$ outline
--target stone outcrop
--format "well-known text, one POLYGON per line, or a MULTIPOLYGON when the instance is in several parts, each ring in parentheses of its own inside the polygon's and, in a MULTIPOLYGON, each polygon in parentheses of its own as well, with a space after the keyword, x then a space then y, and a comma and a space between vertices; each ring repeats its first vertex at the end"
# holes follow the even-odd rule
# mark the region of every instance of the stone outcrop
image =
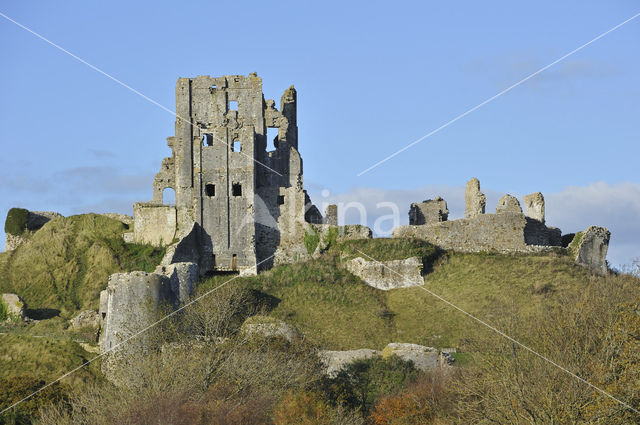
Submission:
POLYGON ((377 350, 369 349, 358 349, 354 350, 340 351, 322 350, 318 352, 318 356, 325 367, 325 374, 333 379, 345 366, 358 360, 362 360, 380 356, 381 352, 377 350))
POLYGON ((545 201, 543 196, 541 192, 536 192, 523 197, 523 201, 525 206, 527 216, 533 219, 535 219, 545 224, 545 201))
POLYGON ((26 241, 26 237, 25 237, 21 235, 15 235, 8 233, 6 233, 5 246, 5 252, 13 251, 14 250, 21 245, 26 241))
POLYGON ((447 221, 449 212, 446 201, 442 197, 437 197, 432 200, 426 200, 421 203, 412 203, 410 207, 409 216, 409 225, 423 225, 429 223, 447 221))
POLYGON ((412 257, 405 259, 380 262, 374 261, 368 261, 361 257, 359 257, 346 261, 345 266, 351 273, 362 279, 364 283, 375 288, 383 290, 387 290, 417 286, 423 285, 424 281, 421 273, 423 265, 421 260, 416 257, 412 257))
POLYGON ((412 361, 417 370, 428 371, 442 367, 446 367, 454 362, 453 357, 447 352, 442 352, 434 348, 410 343, 389 343, 382 351, 371 349, 361 349, 341 351, 320 350, 317 355, 325 367, 325 373, 328 377, 333 378, 337 376, 340 371, 353 362, 381 356, 387 358, 394 355, 405 361, 412 361))
POLYGON ((6 321, 20 321, 24 320, 25 316, 25 305, 24 301, 21 297, 16 294, 8 293, 3 293, 1 296, 0 301, 6 306, 7 310, 7 316, 6 321))
POLYGON ((385 358, 394 355, 405 361, 412 361, 416 369, 423 371, 433 370, 440 365, 441 357, 439 350, 432 347, 428 347, 416 344, 406 343, 389 343, 382 351, 382 356, 385 358))
POLYGON ((580 265, 587 267, 597 274, 606 275, 609 271, 606 259, 607 252, 611 234, 609 230, 603 227, 591 226, 580 234, 580 239, 577 243, 575 262, 580 265))
POLYGON ((283 321, 267 316, 251 316, 245 320, 240 330, 246 335, 258 335, 263 337, 272 338, 277 337, 285 339, 290 342, 293 342, 300 339, 302 335, 300 333, 294 326, 290 325, 283 321))
POLYGON ((485 213, 486 197, 480 190, 480 181, 476 178, 472 178, 466 183, 465 198, 465 218, 472 218, 485 213))
POLYGON ((77 315, 69 321, 71 325, 75 329, 88 327, 94 328, 98 328, 100 325, 101 319, 98 311, 92 310, 83 310, 77 315))
POLYGON ((499 200, 496 209, 496 214, 507 213, 511 213, 522 214, 522 209, 518 200, 514 197, 508 194, 506 194, 499 200))

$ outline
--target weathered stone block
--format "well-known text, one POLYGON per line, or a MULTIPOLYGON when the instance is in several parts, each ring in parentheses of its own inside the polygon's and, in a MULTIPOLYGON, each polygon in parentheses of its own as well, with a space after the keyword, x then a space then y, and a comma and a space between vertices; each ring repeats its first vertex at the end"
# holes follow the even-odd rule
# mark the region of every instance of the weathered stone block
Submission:
POLYGON ((70 325, 74 328, 92 327, 95 328, 99 327, 101 321, 99 313, 94 310, 84 310, 70 320, 70 325))
POLYGON ((394 355, 405 361, 412 361, 417 370, 426 371, 433 370, 440 365, 440 353, 436 348, 424 346, 416 344, 406 343, 389 343, 382 351, 382 356, 385 358, 394 355))
POLYGON ((8 293, 4 293, 1 297, 1 301, 7 308, 7 321, 23 320, 25 317, 25 305, 24 301, 21 297, 16 294, 8 293))
POLYGON ((360 257, 357 257, 346 262, 346 269, 364 281, 368 285, 378 289, 387 290, 399 288, 403 288, 423 285, 424 281, 421 273, 423 265, 419 258, 413 257, 401 260, 396 260, 380 262, 374 261, 368 261, 360 257))
POLYGON ((577 264, 587 267, 595 273, 602 275, 606 275, 609 271, 606 260, 606 257, 611 234, 609 230, 603 227, 591 226, 583 232, 578 246, 575 260, 577 264))
MULTIPOLYGON (((117 273, 110 276, 107 288, 101 295, 101 301, 106 303, 106 312, 100 344, 103 352, 114 349, 120 344, 153 322, 160 306, 165 305, 174 305, 176 301, 170 286, 170 279, 164 275, 136 271, 128 273, 117 273)), ((132 346, 140 344, 144 345, 144 336, 126 344, 132 346)), ((123 344, 122 348, 128 348, 123 344)))
POLYGON ((361 360, 376 357, 381 355, 381 351, 370 349, 355 349, 357 350, 340 351, 322 350, 318 352, 318 357, 325 367, 325 372, 329 377, 333 378, 347 365, 357 360, 361 360))

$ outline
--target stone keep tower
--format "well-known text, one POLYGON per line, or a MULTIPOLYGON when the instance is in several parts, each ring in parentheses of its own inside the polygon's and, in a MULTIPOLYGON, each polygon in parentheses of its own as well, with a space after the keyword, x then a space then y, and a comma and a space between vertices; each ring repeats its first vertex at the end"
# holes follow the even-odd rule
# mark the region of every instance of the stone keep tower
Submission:
POLYGON ((134 229, 133 240, 158 245, 168 244, 194 227, 198 229, 199 263, 202 270, 245 270, 264 262, 261 267, 269 267, 280 258, 293 255, 305 233, 305 212, 309 222, 322 221, 302 187, 302 161, 297 149, 296 92, 293 86, 284 91, 279 112, 273 100, 264 100, 261 79, 255 74, 243 76, 180 78, 176 86, 176 110, 175 135, 167 139, 173 155, 163 160, 161 170, 155 177, 152 202, 134 204, 134 229), (163 204, 163 191, 167 188, 175 189, 175 206, 163 204), (275 150, 267 151, 267 128, 278 128, 274 142, 275 150))

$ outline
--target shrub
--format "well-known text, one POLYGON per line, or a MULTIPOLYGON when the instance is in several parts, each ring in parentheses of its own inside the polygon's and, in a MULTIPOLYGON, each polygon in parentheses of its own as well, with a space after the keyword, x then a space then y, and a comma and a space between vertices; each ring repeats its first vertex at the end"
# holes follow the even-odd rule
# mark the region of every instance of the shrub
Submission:
POLYGON ((330 398, 350 408, 358 410, 366 416, 376 401, 381 397, 398 391, 417 378, 418 373, 412 362, 403 360, 394 355, 385 359, 380 357, 358 360, 350 364, 340 371, 336 377, 328 383, 328 391, 330 398))
MULTIPOLYGON (((52 404, 57 404, 61 406, 65 406, 69 389, 65 384, 56 383, 41 391, 29 399, 22 402, 14 408, 0 416, 0 424, 12 424, 27 425, 33 423, 33 420, 37 419, 40 407, 52 404)), ((31 376, 18 376, 6 379, 0 379, 0 410, 4 409, 30 395, 44 386, 46 382, 31 376)))
POLYGON ((27 227, 27 223, 29 214, 28 210, 21 208, 11 208, 8 213, 5 223, 5 233, 11 234, 17 236, 19 236, 23 234, 27 227))
POLYGON ((313 392, 303 390, 298 392, 290 392, 285 395, 274 410, 273 419, 274 425, 291 425, 295 424, 304 425, 332 425, 338 423, 342 425, 355 425, 362 424, 363 420, 339 407, 332 406, 318 394, 313 392))
POLYGON ((582 240, 583 232, 577 232, 569 244, 568 247, 569 250, 572 255, 575 256, 582 240))
POLYGON ((305 232, 304 243, 307 251, 310 255, 314 253, 320 241, 320 238, 318 232, 314 230, 316 229, 312 229, 305 232))
POLYGON ((455 394, 449 388, 449 381, 454 372, 441 370, 421 375, 416 382, 409 385, 407 389, 399 393, 381 398, 372 411, 369 419, 373 425, 414 425, 430 423, 437 416, 441 418, 454 411, 455 394))
POLYGON ((5 321, 8 317, 8 307, 1 299, 0 302, 0 322, 1 322, 5 321))

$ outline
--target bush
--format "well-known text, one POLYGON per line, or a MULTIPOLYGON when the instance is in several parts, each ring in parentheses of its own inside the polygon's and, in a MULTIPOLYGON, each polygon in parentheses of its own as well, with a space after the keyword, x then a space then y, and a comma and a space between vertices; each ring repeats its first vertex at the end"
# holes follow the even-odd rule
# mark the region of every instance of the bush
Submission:
MULTIPOLYGON (((57 383, 46 388, 31 398, 22 402, 14 408, 0 416, 0 424, 16 424, 25 425, 32 424, 34 420, 38 418, 38 413, 40 408, 51 404, 57 404, 64 407, 66 404, 69 388, 63 384, 57 383)), ((6 379, 0 379, 0 411, 30 395, 44 386, 46 382, 31 376, 18 376, 6 379)))
POLYGON ((332 425, 338 423, 342 425, 354 425, 361 424, 363 421, 359 418, 345 411, 339 407, 334 407, 324 400, 316 393, 308 391, 300 391, 287 393, 274 410, 274 425, 291 425, 295 424, 304 425, 332 425))
POLYGON ((418 373, 412 362, 403 360, 394 355, 387 358, 377 357, 355 361, 341 370, 335 378, 329 381, 327 390, 329 398, 345 406, 360 411, 365 417, 376 401, 381 397, 398 391, 417 379, 418 373))
POLYGON ((369 419, 373 425, 416 425, 429 423, 437 417, 442 418, 450 415, 455 416, 454 408, 455 394, 449 388, 449 382, 454 372, 441 370, 421 375, 415 383, 410 384, 407 389, 399 393, 381 398, 372 411, 369 419))
POLYGON ((310 229, 312 230, 305 232, 304 243, 307 251, 310 255, 314 253, 320 241, 319 233, 314 229, 310 229))
POLYGON ((21 208, 11 208, 8 213, 5 223, 5 233, 10 234, 17 236, 22 235, 27 228, 28 217, 29 215, 29 211, 25 209, 21 208))
POLYGON ((8 307, 4 302, 0 300, 0 322, 1 322, 5 321, 8 317, 8 307))

